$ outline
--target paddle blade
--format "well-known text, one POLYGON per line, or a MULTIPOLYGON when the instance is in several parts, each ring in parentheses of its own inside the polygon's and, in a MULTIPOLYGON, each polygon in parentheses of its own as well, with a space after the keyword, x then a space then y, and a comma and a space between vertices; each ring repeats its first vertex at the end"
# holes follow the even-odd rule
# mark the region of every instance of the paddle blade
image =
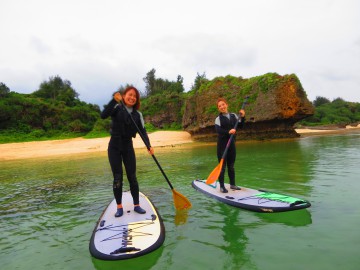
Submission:
POLYGON ((210 174, 207 179, 206 184, 208 184, 209 185, 214 183, 218 178, 221 172, 222 167, 224 160, 225 159, 221 159, 220 162, 210 174))
POLYGON ((172 189, 174 202, 175 208, 178 210, 188 209, 192 207, 192 205, 190 201, 183 195, 178 192, 174 189, 172 189))

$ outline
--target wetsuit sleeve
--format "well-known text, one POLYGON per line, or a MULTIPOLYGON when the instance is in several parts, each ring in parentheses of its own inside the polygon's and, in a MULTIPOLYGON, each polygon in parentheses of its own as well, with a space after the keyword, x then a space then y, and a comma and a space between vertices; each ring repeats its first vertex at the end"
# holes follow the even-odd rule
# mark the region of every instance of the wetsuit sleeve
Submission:
POLYGON ((109 116, 113 115, 113 113, 117 110, 114 110, 118 107, 118 103, 114 100, 116 99, 112 99, 105 107, 101 113, 101 118, 104 119, 108 118, 109 116))
POLYGON ((216 132, 220 135, 228 135, 229 131, 230 130, 227 130, 221 127, 220 119, 218 116, 215 120, 215 126, 216 132))
POLYGON ((142 135, 143 135, 143 139, 145 140, 147 146, 151 147, 151 144, 146 130, 143 117, 142 113, 138 111, 139 115, 140 115, 140 119, 141 125, 139 127, 140 130, 142 135))

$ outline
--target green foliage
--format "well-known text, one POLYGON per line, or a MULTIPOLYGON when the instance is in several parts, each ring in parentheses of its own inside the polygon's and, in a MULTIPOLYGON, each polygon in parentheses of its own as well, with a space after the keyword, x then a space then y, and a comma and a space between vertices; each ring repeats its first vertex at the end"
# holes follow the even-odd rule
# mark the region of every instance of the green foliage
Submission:
POLYGON ((174 131, 178 130, 182 130, 182 126, 181 123, 173 122, 174 123, 164 125, 164 129, 166 130, 170 130, 174 131))
POLYGON ((313 103, 317 104, 314 115, 301 121, 299 124, 307 126, 332 125, 345 125, 353 123, 356 123, 360 121, 360 103, 347 102, 340 98, 335 99, 331 102, 327 102, 328 99, 321 97, 317 97, 313 103))
POLYGON ((168 108, 172 106, 178 106, 179 103, 182 103, 183 99, 183 98, 182 94, 173 92, 167 92, 167 93, 152 95, 146 98, 143 98, 141 102, 141 111, 144 115, 153 116, 158 113, 161 112, 167 111, 168 108))
POLYGON ((105 137, 109 136, 110 132, 111 124, 111 120, 110 118, 104 119, 98 118, 95 123, 91 131, 84 136, 86 138, 98 138, 105 137))
MULTIPOLYGON (((39 89, 30 95, 12 92, 4 83, 0 83, 0 143, 9 142, 69 138, 83 136, 87 138, 104 137, 109 136, 111 122, 110 118, 104 120, 100 118, 100 109, 97 105, 89 104, 79 101, 77 92, 71 87, 70 82, 55 76, 40 84, 39 89)), ((282 76, 275 73, 269 73, 248 79, 229 75, 208 80, 205 74, 198 74, 190 91, 184 94, 183 79, 179 74, 176 81, 171 81, 155 77, 155 68, 147 73, 144 79, 146 86, 146 97, 141 100, 141 111, 145 117, 157 119, 154 123, 159 123, 164 115, 169 119, 167 123, 163 121, 161 128, 172 130, 182 130, 181 122, 185 106, 184 100, 202 98, 203 92, 210 92, 203 96, 208 97, 213 101, 214 97, 224 97, 232 110, 239 109, 246 96, 250 95, 249 103, 257 99, 258 95, 286 86, 289 81, 295 82, 298 86, 302 88, 300 81, 294 74, 282 76)), ((330 101, 323 97, 317 97, 313 103, 316 109, 313 116, 304 120, 299 124, 308 125, 348 124, 360 121, 360 104, 347 102, 340 98, 330 101)), ((213 116, 217 115, 218 111, 215 102, 205 101, 204 113, 213 116)), ((158 129, 152 124, 146 121, 145 126, 148 132, 152 132, 158 129)), ((120 86, 119 90, 123 89, 129 85, 120 86)))
POLYGON ((314 101, 313 100, 313 105, 316 107, 318 107, 324 104, 329 103, 330 103, 330 100, 324 97, 319 96, 318 95, 314 101))
POLYGON ((105 131, 109 132, 111 127, 111 122, 110 118, 104 119, 98 118, 95 123, 92 129, 92 131, 105 131))
POLYGON ((64 99, 42 98, 37 95, 33 95, 19 94, 14 92, 10 92, 4 97, 0 99, 0 138, 1 142, 39 140, 53 138, 81 136, 92 130, 95 123, 99 117, 100 111, 98 105, 88 104, 74 99, 70 107, 64 99))
POLYGON ((169 93, 167 92, 174 93, 180 93, 184 92, 183 81, 183 77, 179 75, 177 76, 177 80, 175 81, 170 81, 166 79, 158 78, 156 78, 155 74, 156 70, 152 68, 143 79, 145 83, 145 96, 158 95, 156 94, 169 93))
POLYGON ((10 93, 10 89, 5 85, 7 84, 3 84, 5 83, 0 82, 0 97, 4 97, 10 93))
POLYGON ((145 128, 147 132, 152 132, 156 131, 156 130, 155 126, 150 123, 145 123, 145 128))
POLYGON ((201 76, 198 72, 196 77, 196 79, 195 77, 194 83, 191 88, 190 91, 197 92, 201 87, 201 86, 209 81, 206 77, 205 71, 201 76))
POLYGON ((7 129, 9 130, 0 130, 0 143, 26 142, 29 141, 40 141, 54 139, 66 139, 73 138, 85 135, 85 134, 80 133, 76 133, 64 132, 53 130, 47 132, 40 130, 37 129, 29 131, 30 132, 25 132, 21 130, 7 129))
POLYGON ((49 81, 45 81, 41 83, 39 89, 31 94, 34 95, 32 96, 46 99, 50 99, 59 101, 63 101, 67 106, 74 106, 78 97, 78 93, 71 87, 71 82, 67 80, 63 80, 58 76, 54 76, 56 77, 51 77, 50 76, 49 81))
POLYGON ((143 79, 143 80, 145 83, 145 96, 147 96, 151 95, 155 87, 155 73, 156 71, 153 67, 153 69, 149 71, 143 79))
POLYGON ((211 106, 207 109, 206 113, 208 114, 212 114, 214 115, 218 114, 218 109, 216 105, 215 104, 211 106))
MULTIPOLYGON (((0 142, 10 142, 66 138, 82 136, 86 135, 86 138, 100 137, 109 136, 111 119, 100 120, 100 109, 97 105, 89 104, 82 102, 78 99, 78 94, 72 87, 70 81, 66 80, 62 80, 58 75, 50 78, 40 84, 39 89, 30 94, 20 94, 13 92, 3 83, 0 83, 0 142)), ((145 115, 152 115, 167 112, 176 105, 177 118, 180 120, 166 126, 166 128, 173 129, 181 129, 181 106, 183 102, 183 79, 179 74, 176 81, 170 81, 155 77, 155 68, 149 72, 144 80, 146 81, 149 98, 142 100, 142 105, 141 112, 145 111, 145 115)), ((146 124, 148 131, 153 131, 157 128, 150 124, 146 124)), ((123 89, 129 85, 124 86, 120 86, 119 90, 123 89)))
POLYGON ((251 79, 241 80, 242 86, 245 92, 251 92, 252 90, 256 90, 257 92, 262 91, 260 92, 266 93, 274 88, 279 86, 279 83, 285 78, 275 73, 268 73, 263 75, 250 78, 251 79))

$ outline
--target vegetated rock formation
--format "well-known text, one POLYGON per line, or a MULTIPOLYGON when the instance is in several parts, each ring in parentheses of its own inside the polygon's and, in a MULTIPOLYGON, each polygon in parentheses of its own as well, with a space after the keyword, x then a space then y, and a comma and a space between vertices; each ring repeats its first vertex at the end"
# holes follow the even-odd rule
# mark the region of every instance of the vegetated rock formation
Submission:
POLYGON ((239 77, 228 76, 215 78, 202 84, 200 88, 195 91, 189 92, 184 101, 184 111, 182 119, 182 126, 184 130, 189 132, 195 140, 202 140, 213 141, 216 137, 214 121, 218 114, 216 102, 219 97, 225 98, 229 104, 229 111, 237 113, 239 110, 246 96, 250 97, 245 108, 246 114, 246 120, 244 128, 237 133, 237 137, 243 139, 258 139, 290 138, 299 136, 294 129, 294 124, 299 121, 314 114, 314 108, 311 102, 307 98, 306 94, 297 76, 293 74, 281 76, 275 73, 269 73, 264 75, 246 79, 239 77))
POLYGON ((314 114, 314 108, 312 104, 307 98, 306 94, 297 76, 293 74, 281 76, 275 73, 268 73, 263 75, 247 79, 229 75, 225 77, 217 77, 212 80, 204 79, 198 88, 186 93, 166 92, 145 98, 142 103, 141 109, 145 118, 145 122, 161 129, 178 128, 180 127, 189 132, 195 140, 215 141, 216 137, 214 122, 218 114, 216 102, 219 97, 225 98, 229 104, 229 111, 237 113, 241 107, 245 97, 249 97, 245 108, 246 114, 246 120, 244 129, 238 131, 237 137, 243 139, 259 139, 290 138, 299 136, 294 129, 294 124, 299 121, 314 114))
POLYGON ((161 129, 177 129, 181 128, 182 116, 182 109, 184 102, 184 94, 169 92, 171 93, 166 93, 150 96, 143 100, 141 106, 141 111, 143 112, 144 116, 145 123, 149 123, 156 128, 161 129))

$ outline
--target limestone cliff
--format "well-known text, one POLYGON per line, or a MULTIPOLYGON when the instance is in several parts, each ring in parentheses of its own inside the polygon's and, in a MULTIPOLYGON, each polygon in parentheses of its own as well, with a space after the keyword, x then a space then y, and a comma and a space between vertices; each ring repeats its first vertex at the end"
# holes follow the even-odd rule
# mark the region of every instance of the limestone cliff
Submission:
POLYGON ((214 125, 214 121, 218 113, 216 105, 216 101, 218 97, 223 97, 229 102, 229 111, 237 113, 245 97, 250 96, 246 108, 246 123, 244 129, 239 132, 237 136, 246 139, 262 139, 298 137, 293 127, 294 123, 314 114, 314 108, 311 102, 307 98, 306 94, 298 78, 294 74, 281 76, 275 73, 269 73, 264 75, 247 79, 232 76, 218 77, 201 85, 200 89, 189 94, 184 103, 184 111, 182 119, 182 123, 183 129, 191 133, 194 139, 205 140, 212 140, 216 137, 214 125))
POLYGON ((150 124, 159 129, 181 128, 182 116, 182 107, 184 103, 184 95, 177 93, 165 93, 152 96, 142 100, 141 106, 141 110, 143 113, 145 122, 150 124))
POLYGON ((294 74, 281 76, 275 73, 269 73, 263 75, 247 79, 232 76, 218 77, 211 80, 204 80, 199 89, 185 93, 172 93, 167 92, 143 99, 141 110, 144 115, 146 123, 150 123, 157 128, 182 128, 190 133, 195 140, 214 140, 216 137, 214 121, 218 114, 216 102, 219 97, 225 98, 229 104, 229 111, 237 113, 241 106, 245 97, 250 96, 246 108, 246 121, 244 129, 238 133, 238 137, 245 139, 258 139, 289 138, 298 136, 293 127, 296 122, 314 114, 314 108, 312 104, 307 98, 306 94, 298 78, 294 74))

